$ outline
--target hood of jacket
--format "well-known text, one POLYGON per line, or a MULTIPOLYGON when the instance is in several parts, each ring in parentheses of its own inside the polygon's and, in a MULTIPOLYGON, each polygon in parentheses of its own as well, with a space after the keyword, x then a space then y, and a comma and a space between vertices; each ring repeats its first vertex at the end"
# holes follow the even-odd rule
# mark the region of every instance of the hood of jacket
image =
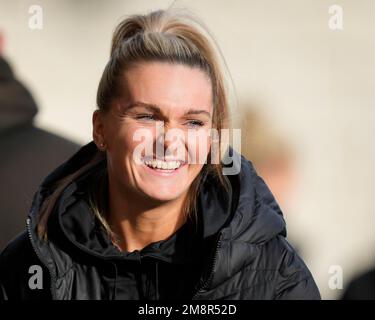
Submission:
MULTIPOLYGON (((50 174, 42 183, 35 195, 28 219, 29 236, 39 257, 51 272, 51 277, 59 282, 56 287, 63 287, 63 275, 72 267, 71 250, 76 250, 78 254, 102 261, 110 261, 114 259, 138 260, 141 253, 171 263, 185 263, 190 256, 186 254, 195 248, 191 241, 184 241, 177 246, 176 237, 181 234, 188 235, 190 225, 186 224, 168 239, 152 243, 139 251, 119 252, 100 230, 98 223, 85 198, 85 186, 97 170, 105 169, 105 160, 101 161, 91 170, 73 181, 65 188, 56 205, 48 224, 49 231, 49 241, 45 242, 37 238, 36 230, 38 215, 44 201, 53 191, 55 183, 79 169, 97 154, 96 145, 91 141, 50 174), (61 237, 68 241, 69 246, 61 245, 61 237)), ((202 182, 198 199, 198 208, 200 220, 200 237, 204 239, 216 239, 206 269, 205 277, 201 281, 202 286, 200 291, 206 290, 208 285, 216 287, 230 278, 253 259, 257 253, 257 246, 279 235, 286 236, 286 228, 282 213, 272 194, 262 179, 256 173, 251 163, 241 155, 241 169, 238 174, 226 177, 230 183, 230 191, 228 195, 218 185, 217 181, 209 176, 202 182), (223 254, 224 250, 230 254, 223 254)), ((115 265, 114 270, 117 277, 117 270, 115 265)), ((155 272, 157 278, 157 263, 155 272)))

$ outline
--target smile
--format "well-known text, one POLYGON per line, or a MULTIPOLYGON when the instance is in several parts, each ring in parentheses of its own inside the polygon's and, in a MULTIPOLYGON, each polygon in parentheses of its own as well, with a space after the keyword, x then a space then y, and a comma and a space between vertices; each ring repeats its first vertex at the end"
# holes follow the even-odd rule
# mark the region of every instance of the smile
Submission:
POLYGON ((180 168, 184 167, 186 164, 184 161, 180 160, 173 160, 165 161, 157 159, 151 160, 146 160, 146 158, 143 162, 147 168, 158 174, 169 175, 178 172, 180 168))
POLYGON ((179 168, 183 165, 184 165, 184 162, 179 160, 166 161, 158 160, 147 160, 143 162, 149 167, 154 169, 169 170, 175 170, 179 168))

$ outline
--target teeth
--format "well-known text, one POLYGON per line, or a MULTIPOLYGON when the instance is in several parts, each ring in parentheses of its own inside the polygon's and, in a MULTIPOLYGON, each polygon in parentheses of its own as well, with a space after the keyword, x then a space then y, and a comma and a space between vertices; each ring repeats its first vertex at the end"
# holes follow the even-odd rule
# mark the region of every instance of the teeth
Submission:
POLYGON ((166 170, 173 170, 178 168, 183 164, 179 161, 170 161, 152 160, 148 160, 144 162, 147 166, 154 168, 166 170))

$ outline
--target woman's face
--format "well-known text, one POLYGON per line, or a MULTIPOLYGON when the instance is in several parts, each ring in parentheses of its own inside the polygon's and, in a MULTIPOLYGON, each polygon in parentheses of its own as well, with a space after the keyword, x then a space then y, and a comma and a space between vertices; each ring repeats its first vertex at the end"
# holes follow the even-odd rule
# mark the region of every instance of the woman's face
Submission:
POLYGON ((174 64, 163 62, 144 62, 136 64, 124 72, 120 96, 114 99, 109 112, 103 113, 95 112, 93 117, 94 129, 94 138, 100 136, 105 141, 108 163, 109 177, 115 185, 123 190, 135 192, 145 197, 160 201, 169 201, 186 195, 189 187, 201 170, 206 160, 210 147, 209 135, 212 123, 212 89, 210 79, 202 70, 181 64, 174 64), (199 131, 199 138, 193 135, 199 131))

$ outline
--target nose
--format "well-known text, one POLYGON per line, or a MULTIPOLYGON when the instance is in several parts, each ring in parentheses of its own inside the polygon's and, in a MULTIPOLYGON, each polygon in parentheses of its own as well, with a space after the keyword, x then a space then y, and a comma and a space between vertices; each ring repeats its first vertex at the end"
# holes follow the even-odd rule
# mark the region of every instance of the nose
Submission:
POLYGON ((156 133, 156 137, 155 141, 156 147, 156 153, 158 157, 162 157, 170 155, 180 155, 184 157, 185 151, 185 136, 184 131, 176 126, 168 125, 163 124, 157 128, 156 133))

